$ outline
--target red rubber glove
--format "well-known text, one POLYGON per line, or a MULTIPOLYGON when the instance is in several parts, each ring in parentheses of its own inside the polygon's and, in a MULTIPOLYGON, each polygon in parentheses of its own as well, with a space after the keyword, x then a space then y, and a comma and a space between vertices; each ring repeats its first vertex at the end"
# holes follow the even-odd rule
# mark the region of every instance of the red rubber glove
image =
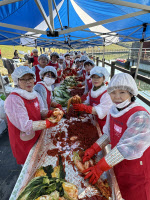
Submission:
POLYGON ((86 179, 90 178, 89 183, 95 184, 103 173, 103 172, 108 170, 111 169, 111 168, 106 161, 104 157, 96 164, 96 165, 87 169, 82 172, 85 173, 89 172, 85 177, 84 179, 86 179))
POLYGON ((85 111, 87 113, 91 114, 92 113, 92 109, 93 107, 92 106, 88 106, 83 104, 73 104, 73 107, 75 111, 85 111))
POLYGON ((92 146, 85 151, 83 158, 83 163, 86 161, 90 160, 90 158, 91 158, 97 153, 100 151, 101 151, 101 149, 99 145, 95 142, 92 146))
POLYGON ((82 77, 76 77, 75 79, 78 81, 84 81, 84 78, 82 77))
POLYGON ((58 108, 64 112, 64 110, 63 110, 61 105, 59 103, 58 105, 57 103, 56 108, 58 108))
POLYGON ((89 95, 87 94, 85 94, 81 96, 81 101, 84 102, 85 101, 87 96, 89 95))
POLYGON ((82 84, 78 84, 77 87, 83 87, 83 85, 82 84))
POLYGON ((54 123, 50 122, 47 118, 46 121, 46 128, 48 128, 53 127, 57 125, 57 123, 54 123))
POLYGON ((62 70, 60 69, 58 69, 57 74, 58 78, 61 74, 62 70))
POLYGON ((72 69, 72 74, 76 76, 77 74, 76 70, 74 69, 72 69))
POLYGON ((49 110, 46 117, 48 118, 52 115, 53 111, 54 110, 49 110))

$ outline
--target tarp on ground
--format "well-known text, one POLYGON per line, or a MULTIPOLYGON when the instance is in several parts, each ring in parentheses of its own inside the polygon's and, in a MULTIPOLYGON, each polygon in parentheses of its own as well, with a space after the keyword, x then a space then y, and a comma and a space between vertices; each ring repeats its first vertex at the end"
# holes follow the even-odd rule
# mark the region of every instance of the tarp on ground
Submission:
POLYGON ((115 0, 46 0, 0 0, 0 45, 25 45, 38 46, 52 48, 52 47, 69 49, 70 48, 74 48, 74 49, 105 45, 116 43, 139 41, 143 38, 147 41, 150 37, 150 12, 150 0, 127 0, 125 1, 115 0))

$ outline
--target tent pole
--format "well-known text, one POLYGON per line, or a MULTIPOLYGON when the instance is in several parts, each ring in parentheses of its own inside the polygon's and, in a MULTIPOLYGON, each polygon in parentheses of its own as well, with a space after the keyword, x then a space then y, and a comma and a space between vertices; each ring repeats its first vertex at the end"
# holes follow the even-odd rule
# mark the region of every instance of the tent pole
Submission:
POLYGON ((58 12, 57 7, 55 1, 56 0, 53 0, 53 2, 56 12, 57 15, 61 26, 62 31, 63 30, 63 26, 61 21, 60 16, 58 12))
POLYGON ((45 11, 40 1, 41 0, 34 0, 36 4, 39 9, 39 10, 45 21, 45 22, 47 25, 51 33, 55 32, 54 31, 50 23, 47 19, 47 16, 45 11))
POLYGON ((104 39, 103 52, 102 67, 104 67, 104 63, 105 59, 104 56, 105 58, 105 37, 104 39))
POLYGON ((145 23, 143 24, 143 28, 142 39, 139 41, 141 42, 140 45, 140 49, 139 53, 138 58, 137 66, 134 79, 136 80, 138 72, 140 62, 142 51, 144 40, 144 38, 147 26, 147 23, 145 23))
POLYGON ((50 23, 52 27, 53 31, 54 29, 54 25, 53 14, 52 1, 53 0, 48 0, 49 9, 49 13, 50 23))

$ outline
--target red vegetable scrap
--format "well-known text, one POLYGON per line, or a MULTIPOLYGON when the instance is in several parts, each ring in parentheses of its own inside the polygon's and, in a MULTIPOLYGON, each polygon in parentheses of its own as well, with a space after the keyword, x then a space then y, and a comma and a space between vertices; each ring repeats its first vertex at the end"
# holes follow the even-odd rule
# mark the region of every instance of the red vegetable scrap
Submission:
POLYGON ((52 149, 47 151, 47 154, 54 157, 58 155, 59 151, 59 149, 55 148, 57 149, 52 149))
POLYGON ((98 134, 97 129, 90 121, 89 119, 87 122, 82 122, 82 120, 78 121, 68 122, 69 127, 68 128, 68 137, 70 138, 74 136, 77 136, 78 140, 80 143, 80 147, 84 148, 85 149, 89 148, 99 137, 98 134))
POLYGON ((81 97, 83 94, 85 89, 83 88, 78 88, 71 90, 70 95, 71 93, 71 96, 79 95, 81 97))
POLYGON ((70 119, 72 117, 77 118, 85 116, 86 112, 83 112, 75 111, 71 105, 68 112, 69 113, 65 113, 65 117, 66 119, 70 119))

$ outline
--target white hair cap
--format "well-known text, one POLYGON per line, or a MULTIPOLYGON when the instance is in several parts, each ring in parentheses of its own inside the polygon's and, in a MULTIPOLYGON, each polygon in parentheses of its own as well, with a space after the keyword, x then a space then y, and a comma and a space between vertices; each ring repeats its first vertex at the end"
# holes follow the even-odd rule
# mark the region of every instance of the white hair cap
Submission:
POLYGON ((38 61, 42 58, 46 58, 47 59, 47 63, 49 63, 49 58, 46 54, 42 54, 38 57, 38 61))
POLYGON ((89 59, 84 62, 84 67, 85 65, 85 64, 89 63, 93 66, 95 66, 95 63, 91 60, 89 59))
POLYGON ((80 55, 81 57, 81 51, 80 53, 78 50, 77 55, 80 55))
POLYGON ((69 54, 68 52, 64 54, 64 57, 69 56, 70 56, 70 52, 69 54))
POLYGON ((70 56, 74 56, 75 55, 73 51, 71 51, 70 54, 70 56))
POLYGON ((32 52, 32 53, 37 52, 38 54, 38 50, 37 49, 33 49, 32 52))
POLYGON ((35 73, 27 66, 19 66, 19 67, 15 69, 13 73, 11 74, 14 84, 14 85, 18 85, 18 79, 25 75, 26 74, 33 74, 31 75, 35 76, 35 73))
POLYGON ((57 52, 53 52, 53 54, 52 52, 50 56, 52 59, 52 56, 57 56, 59 59, 59 54, 57 52))
POLYGON ((98 75, 100 77, 104 76, 105 78, 105 82, 107 82, 109 78, 109 74, 106 68, 98 66, 95 66, 95 67, 91 69, 90 74, 90 76, 94 75, 98 75))
POLYGON ((74 62, 75 62, 75 64, 78 62, 80 62, 80 58, 76 58, 74 62))
POLYGON ((60 59, 64 60, 64 57, 63 56, 59 56, 59 60, 60 59))
POLYGON ((82 55, 80 59, 80 63, 81 61, 85 61, 89 59, 87 56, 83 55, 82 55))
POLYGON ((56 69, 52 66, 46 66, 46 67, 42 69, 39 73, 40 77, 40 79, 42 79, 44 74, 48 72, 53 72, 57 79, 57 73, 56 69))
POLYGON ((119 73, 115 75, 114 75, 110 81, 109 85, 108 86, 107 90, 109 94, 115 90, 119 89, 120 90, 126 90, 135 96, 137 96, 138 92, 138 89, 135 81, 131 75, 126 73, 119 73))

